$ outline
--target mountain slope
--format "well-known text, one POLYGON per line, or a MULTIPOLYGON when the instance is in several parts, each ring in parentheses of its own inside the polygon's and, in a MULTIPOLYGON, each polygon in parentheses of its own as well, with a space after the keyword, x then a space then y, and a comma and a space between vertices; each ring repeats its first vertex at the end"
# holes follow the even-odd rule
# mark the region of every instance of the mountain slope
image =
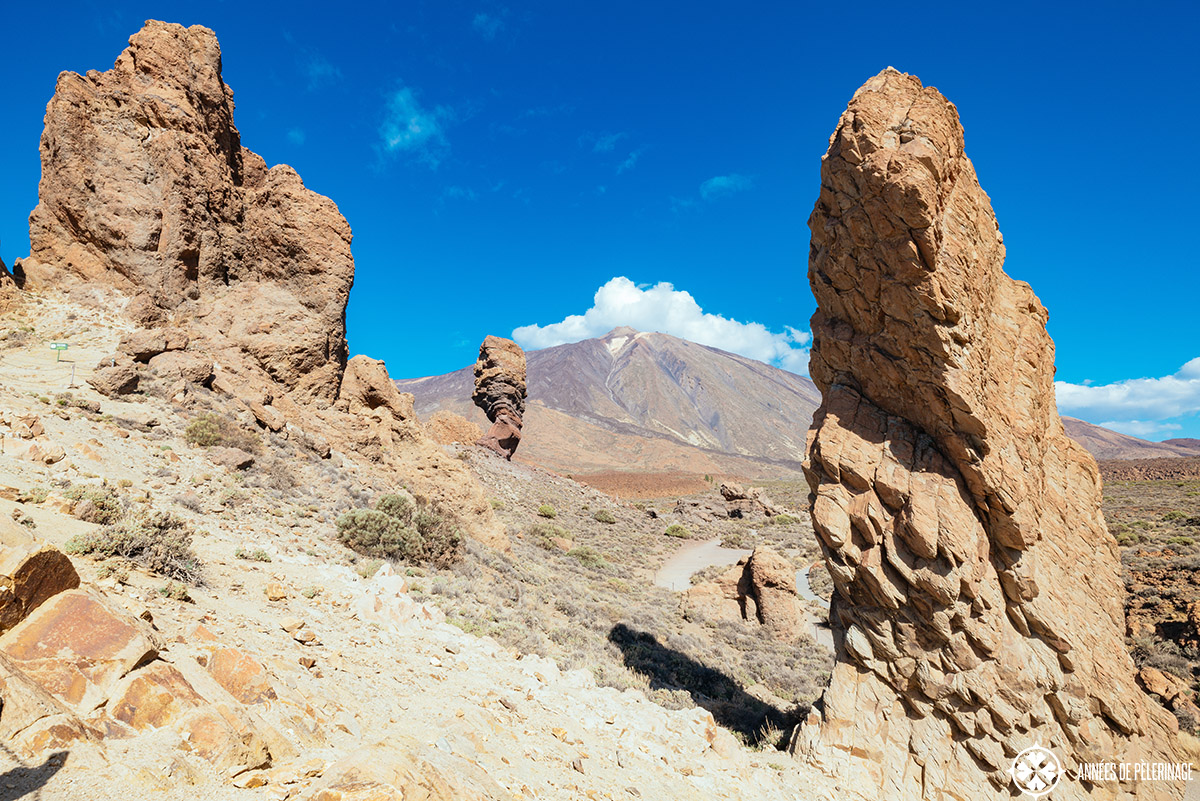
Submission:
MULTIPOLYGON (((714 472, 761 476, 796 473, 803 456, 806 432, 820 395, 810 380, 738 355, 657 333, 642 333, 619 327, 603 337, 527 353, 529 397, 524 434, 518 458, 558 470, 584 472, 623 468, 657 471, 714 472)), ((469 401, 474 382, 470 367, 446 375, 395 381, 400 389, 415 395, 417 413, 423 416, 444 408, 482 423, 482 415, 469 401)))
MULTIPOLYGON (((747 358, 659 333, 640 333, 623 326, 602 337, 527 353, 529 398, 522 444, 516 458, 562 472, 584 473, 624 469, 654 472, 717 473, 764 477, 796 473, 803 458, 806 432, 821 396, 811 380, 747 358)), ((1184 439, 1150 442, 1069 417, 1062 418, 1068 434, 1101 460, 1119 460, 1200 456, 1200 440, 1184 439)), ((470 402, 474 381, 471 367, 443 375, 395 381, 401 391, 414 393, 417 413, 423 417, 445 408, 486 426, 486 417, 470 402)))
POLYGON ((1099 460, 1125 460, 1200 456, 1200 439, 1174 439, 1161 442, 1152 442, 1116 432, 1084 421, 1064 416, 1062 420, 1068 435, 1086 448, 1099 460))

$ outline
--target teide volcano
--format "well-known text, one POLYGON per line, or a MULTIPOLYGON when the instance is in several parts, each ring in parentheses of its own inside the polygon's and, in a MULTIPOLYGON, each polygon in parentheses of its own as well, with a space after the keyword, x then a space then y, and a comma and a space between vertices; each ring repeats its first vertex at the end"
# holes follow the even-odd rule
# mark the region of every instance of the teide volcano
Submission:
MULTIPOLYGON (((820 396, 810 380, 755 360, 660 333, 645 333, 621 326, 602 337, 528 353, 528 406, 522 448, 516 458, 559 471, 590 472, 623 469, 659 472, 728 473, 759 477, 798 473, 807 431, 820 396)), ((483 415, 470 404, 473 376, 469 367, 445 375, 395 381, 399 389, 415 395, 417 413, 424 418, 442 408, 483 424, 483 415)))

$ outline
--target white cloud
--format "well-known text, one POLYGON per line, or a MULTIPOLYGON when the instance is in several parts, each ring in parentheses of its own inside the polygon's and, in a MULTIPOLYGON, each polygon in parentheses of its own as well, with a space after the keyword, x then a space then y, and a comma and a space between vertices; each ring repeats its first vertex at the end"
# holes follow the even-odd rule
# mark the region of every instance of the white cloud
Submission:
POLYGON ((533 325, 522 326, 513 331, 512 337, 525 348, 536 349, 602 336, 614 328, 622 325, 649 332, 662 332, 768 363, 798 374, 807 374, 809 334, 788 326, 783 333, 772 332, 757 322, 743 323, 720 315, 704 312, 691 295, 667 282, 640 286, 624 276, 612 278, 596 291, 592 307, 580 315, 570 315, 560 322, 543 326, 533 325))
POLYGON ((602 134, 596 137, 593 146, 593 152, 611 152, 619 141, 627 136, 624 132, 602 134))
POLYGON ((1126 421, 1107 421, 1097 424, 1102 427, 1139 438, 1148 439, 1178 431, 1183 427, 1179 424, 1163 423, 1151 421, 1128 420, 1126 421))
POLYGON ((1138 378, 1100 385, 1090 383, 1074 384, 1063 382, 1055 382, 1057 400, 1060 410, 1073 416, 1094 420, 1158 421, 1200 411, 1200 356, 1189 361, 1174 374, 1158 378, 1138 378))
POLYGON ((636 166, 637 162, 643 150, 639 149, 630 153, 628 157, 617 167, 617 173, 620 174, 632 169, 636 166))
POLYGON ((305 66, 305 71, 308 77, 308 90, 314 90, 337 83, 343 77, 339 68, 335 66, 322 56, 317 53, 309 57, 305 66))
POLYGON ((422 107, 410 87, 401 86, 390 95, 386 107, 384 121, 379 130, 385 149, 388 153, 408 152, 414 154, 431 166, 436 167, 440 161, 442 152, 448 147, 441 125, 441 120, 449 116, 448 110, 440 106, 431 111, 422 107))
POLYGON ((485 40, 492 41, 504 27, 504 21, 498 17, 482 12, 476 14, 473 20, 473 27, 485 40))
POLYGON ((700 186, 700 196, 707 201, 711 201, 749 189, 754 184, 751 177, 736 173, 726 175, 716 176, 705 181, 700 186))

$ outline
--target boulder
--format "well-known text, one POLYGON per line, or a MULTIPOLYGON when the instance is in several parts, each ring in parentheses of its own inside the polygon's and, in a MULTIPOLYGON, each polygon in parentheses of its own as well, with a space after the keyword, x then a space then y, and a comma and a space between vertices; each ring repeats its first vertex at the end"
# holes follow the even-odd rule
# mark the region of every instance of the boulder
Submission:
POLYGON ((235 447, 219 446, 214 446, 205 450, 209 459, 218 465, 226 467, 232 470, 244 470, 253 465, 255 461, 254 455, 235 447))
POLYGON ((139 386, 140 375, 132 364, 116 364, 114 359, 103 359, 93 370, 86 380, 96 391, 107 397, 117 397, 135 392, 139 386))
POLYGON ((69 558, 52 546, 41 544, 25 533, 23 529, 6 518, 0 518, 0 527, 7 529, 0 547, 0 634, 14 627, 47 600, 56 594, 79 587, 80 579, 69 558))
POLYGON ((213 375, 213 365, 212 360, 200 355, 184 351, 166 351, 155 356, 149 360, 149 367, 157 372, 159 376, 169 380, 174 379, 180 379, 194 384, 205 385, 211 382, 213 375))
POLYGON ((71 589, 57 594, 43 603, 19 624, 0 636, 0 649, 10 662, 56 698, 77 712, 87 713, 106 702, 119 680, 138 665, 157 655, 158 644, 142 623, 112 608, 99 593, 84 589, 71 589))
POLYGON ((756 603, 757 619, 778 639, 794 638, 799 632, 799 621, 796 608, 797 597, 796 582, 796 569, 785 557, 765 546, 758 546, 748 560, 745 569, 749 577, 749 590, 756 603))
POLYGON ((487 415, 493 427, 475 443, 511 460, 520 441, 526 394, 526 363, 524 351, 514 341, 490 335, 481 344, 478 358, 474 367, 475 387, 472 399, 487 415))
MULTIPOLYGON (((888 68, 857 91, 838 124, 821 167, 821 190, 812 215, 809 278, 816 300, 810 370, 823 398, 810 430, 805 471, 811 491, 813 522, 835 587, 830 616, 838 660, 821 706, 794 734, 791 748, 848 783, 845 790, 895 801, 1011 798, 1013 756, 1035 742, 1049 748, 1067 765, 1101 761, 1181 762, 1172 717, 1143 694, 1123 639, 1123 597, 1118 554, 1101 512, 1100 476, 1094 458, 1066 436, 1054 402, 1054 346, 1046 330, 1047 313, 1029 286, 1005 275, 1003 241, 990 204, 964 151, 962 129, 955 106, 916 78, 888 68)), ((1184 787, 1165 781, 1086 786, 1064 780, 1054 791, 1054 799, 1102 798, 1179 799, 1184 787)))

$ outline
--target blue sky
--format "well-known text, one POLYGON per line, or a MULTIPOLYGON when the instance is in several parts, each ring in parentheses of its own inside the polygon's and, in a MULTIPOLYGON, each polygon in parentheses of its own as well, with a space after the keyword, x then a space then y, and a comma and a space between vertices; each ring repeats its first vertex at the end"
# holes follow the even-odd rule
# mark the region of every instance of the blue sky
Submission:
POLYGON ((41 118, 59 70, 107 69, 146 17, 209 26, 218 33, 244 144, 273 163, 292 164, 311 188, 334 199, 354 228, 357 271, 349 315, 351 351, 383 358, 397 378, 442 373, 470 363, 485 334, 513 334, 531 347, 603 332, 617 324, 665 329, 801 371, 813 301, 807 286, 808 215, 817 194, 819 161, 837 119, 855 88, 888 64, 917 75, 956 102, 965 125, 968 151, 993 202, 1008 246, 1008 273, 1031 283, 1051 312, 1063 412, 1154 439, 1200 434, 1200 350, 1196 242, 1200 207, 1188 158, 1200 129, 1197 5, 1143 3, 1136 12, 1115 4, 924 4, 916 8, 886 4, 682 2, 436 2, 379 3, 14 3, 2 13, 9 39, 0 94, 0 255, 7 262, 28 252, 26 217, 36 201, 41 118))

